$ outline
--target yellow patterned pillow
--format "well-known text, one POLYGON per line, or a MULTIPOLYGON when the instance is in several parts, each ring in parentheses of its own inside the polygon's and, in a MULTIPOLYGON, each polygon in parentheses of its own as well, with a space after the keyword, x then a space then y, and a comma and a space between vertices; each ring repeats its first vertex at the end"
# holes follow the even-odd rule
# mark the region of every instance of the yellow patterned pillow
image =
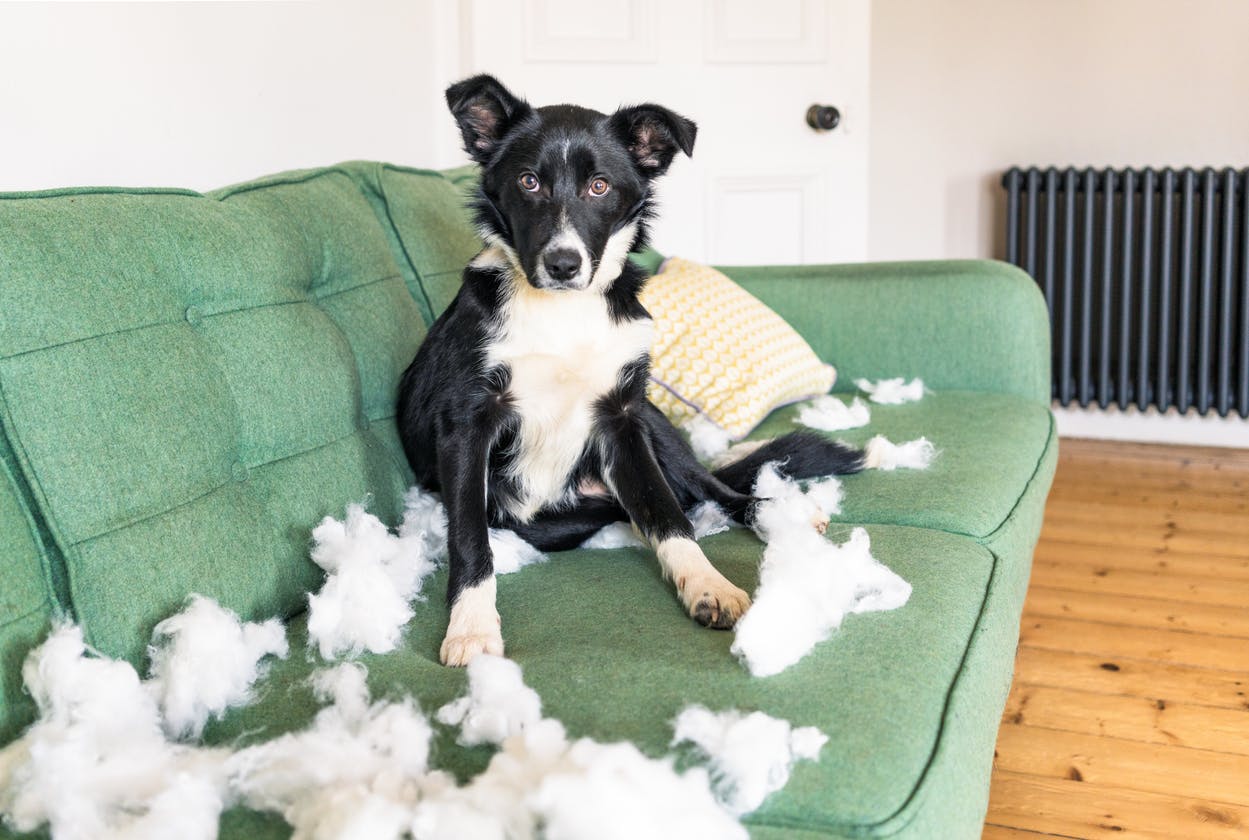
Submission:
POLYGON ((772 310, 716 269, 679 258, 670 258, 646 285, 640 299, 655 321, 655 329, 649 397, 678 427, 701 412, 736 440, 742 438, 779 406, 827 393, 835 382, 836 369, 820 360, 801 336, 772 310))

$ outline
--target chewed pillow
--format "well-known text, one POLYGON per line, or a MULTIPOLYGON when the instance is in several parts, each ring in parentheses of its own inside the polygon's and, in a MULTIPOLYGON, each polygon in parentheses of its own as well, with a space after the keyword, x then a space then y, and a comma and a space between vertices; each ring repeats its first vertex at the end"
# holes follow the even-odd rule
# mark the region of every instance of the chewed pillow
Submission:
POLYGON ((716 269, 679 258, 670 258, 646 284, 640 299, 656 323, 648 396, 678 427, 701 413, 735 439, 742 438, 780 406, 828 393, 836 379, 836 369, 820 360, 805 340, 776 313, 716 269))

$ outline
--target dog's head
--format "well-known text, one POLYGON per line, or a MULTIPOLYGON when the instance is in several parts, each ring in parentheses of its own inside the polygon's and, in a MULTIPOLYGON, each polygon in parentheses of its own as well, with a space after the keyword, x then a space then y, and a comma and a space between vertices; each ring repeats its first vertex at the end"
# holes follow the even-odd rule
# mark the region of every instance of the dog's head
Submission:
POLYGON ((621 272, 627 254, 644 243, 653 180, 666 171, 678 150, 691 155, 696 133, 695 123, 659 105, 647 104, 622 108, 610 115, 571 105, 532 108, 489 75, 479 75, 451 86, 446 92, 447 103, 459 126, 468 154, 482 166, 476 219, 488 242, 501 247, 534 287, 545 289, 607 288, 621 272))

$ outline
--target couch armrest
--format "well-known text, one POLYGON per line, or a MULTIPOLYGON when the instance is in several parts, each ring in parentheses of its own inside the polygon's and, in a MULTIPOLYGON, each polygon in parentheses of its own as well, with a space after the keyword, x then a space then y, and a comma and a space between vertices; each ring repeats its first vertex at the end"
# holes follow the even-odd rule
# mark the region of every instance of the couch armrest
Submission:
POLYGON ((771 267, 719 267, 722 271, 783 316, 810 343, 818 355, 838 368, 837 390, 851 390, 853 378, 920 377, 934 390, 970 390, 1017 394, 1048 404, 1050 400, 1050 334, 1047 307, 1035 282, 1023 271, 1004 263, 984 260, 771 267))

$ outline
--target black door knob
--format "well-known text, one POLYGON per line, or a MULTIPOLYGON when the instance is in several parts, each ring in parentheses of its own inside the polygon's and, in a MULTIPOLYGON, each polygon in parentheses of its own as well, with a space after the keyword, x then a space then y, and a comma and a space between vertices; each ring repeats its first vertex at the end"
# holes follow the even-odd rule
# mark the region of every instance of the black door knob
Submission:
POLYGON ((812 104, 806 114, 806 122, 812 128, 818 131, 830 131, 838 126, 841 116, 839 111, 835 106, 828 105, 812 104))

